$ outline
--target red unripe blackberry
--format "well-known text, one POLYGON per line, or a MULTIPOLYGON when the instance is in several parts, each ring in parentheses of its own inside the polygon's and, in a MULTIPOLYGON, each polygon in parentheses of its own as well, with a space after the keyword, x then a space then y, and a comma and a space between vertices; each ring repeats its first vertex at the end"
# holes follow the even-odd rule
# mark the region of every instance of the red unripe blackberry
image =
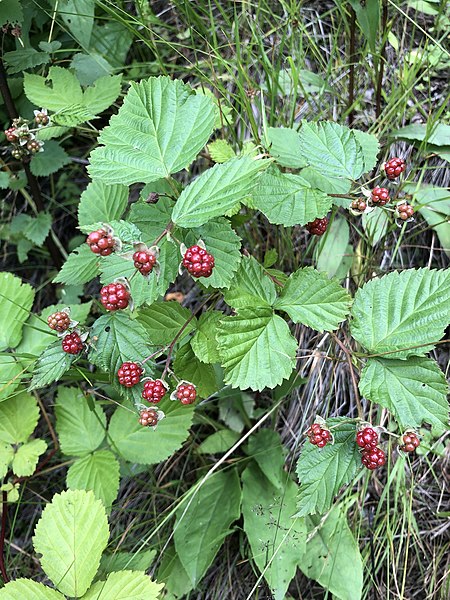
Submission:
POLYGON ((417 435, 413 432, 409 432, 404 434, 401 438, 402 445, 400 445, 400 449, 405 452, 414 452, 416 448, 420 445, 420 441, 417 435))
POLYGON ((198 245, 193 245, 187 249, 183 257, 182 264, 193 277, 210 277, 215 264, 214 257, 203 248, 198 245))
POLYGON ((363 212, 365 211, 367 207, 367 203, 362 199, 358 199, 351 202, 351 208, 356 211, 363 212))
POLYGON ((319 423, 315 423, 308 429, 307 434, 312 445, 316 445, 320 448, 326 446, 328 442, 332 441, 332 436, 329 430, 323 427, 319 423))
POLYGON ((135 268, 143 275, 147 275, 151 273, 157 261, 156 256, 152 252, 146 251, 138 251, 133 254, 133 259, 135 268))
POLYGON ((371 448, 376 447, 379 441, 379 436, 376 430, 371 427, 366 427, 361 430, 357 432, 356 439, 356 444, 362 448, 371 448))
POLYGON ((120 384, 126 387, 131 387, 139 383, 143 371, 141 366, 139 364, 132 362, 125 362, 120 367, 117 372, 118 379, 120 384))
POLYGON ((405 161, 401 158, 393 157, 384 164, 384 169, 386 176, 389 180, 393 180, 400 176, 401 173, 405 171, 406 167, 405 161))
POLYGON ((371 197, 372 203, 383 206, 389 202, 390 200, 389 190, 385 188, 375 187, 371 193, 371 197))
POLYGON ((140 412, 139 423, 145 427, 156 426, 158 422, 158 415, 156 410, 152 409, 145 409, 140 412))
POLYGON ((323 235, 326 231, 328 224, 329 220, 325 217, 326 218, 317 218, 313 221, 308 223, 306 226, 308 232, 313 235, 319 236, 323 235))
POLYGON ((66 312, 63 311, 59 312, 59 311, 50 315, 47 319, 47 323, 51 329, 61 333, 65 331, 69 328, 71 320, 69 316, 66 312))
POLYGON ((121 309, 125 309, 128 305, 130 300, 130 294, 127 288, 122 283, 111 283, 101 288, 100 292, 101 302, 106 309, 107 310, 112 311, 121 309))
POLYGON ((154 380, 149 380, 144 383, 144 388, 142 392, 142 397, 151 403, 155 404, 159 403, 166 393, 167 392, 167 388, 164 383, 159 379, 154 380))
POLYGON ((106 256, 110 255, 113 251, 114 245, 114 241, 111 235, 107 231, 103 229, 98 230, 93 232, 88 235, 86 242, 90 246, 91 251, 102 256, 106 256))
POLYGON ((79 354, 83 349, 83 343, 78 333, 76 331, 65 336, 62 341, 62 348, 64 352, 71 354, 79 354))
POLYGON ((194 403, 197 395, 196 389, 193 384, 186 383, 182 383, 177 386, 175 395, 177 399, 181 401, 182 404, 186 405, 194 403))
POLYGON ((384 451, 377 447, 372 448, 366 448, 363 452, 361 458, 362 463, 367 469, 372 470, 380 467, 384 465, 386 461, 386 456, 384 451))
POLYGON ((396 210, 400 219, 406 221, 411 218, 414 214, 414 208, 406 202, 402 204, 401 204, 396 207, 396 210))
POLYGON ((16 132, 16 128, 15 127, 11 127, 4 131, 7 141, 14 143, 18 141, 18 136, 16 132))

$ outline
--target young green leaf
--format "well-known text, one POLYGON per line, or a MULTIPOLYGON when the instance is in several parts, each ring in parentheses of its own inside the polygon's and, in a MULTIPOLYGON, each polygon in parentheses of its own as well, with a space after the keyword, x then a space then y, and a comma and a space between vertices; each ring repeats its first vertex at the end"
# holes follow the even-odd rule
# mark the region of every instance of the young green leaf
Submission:
POLYGON ((371 353, 388 353, 388 358, 405 358, 416 355, 422 355, 431 350, 436 342, 441 338, 450 320, 450 304, 448 300, 450 293, 450 270, 431 270, 425 268, 417 270, 409 269, 400 273, 394 272, 377 279, 370 281, 357 291, 351 312, 353 317, 351 325, 352 336, 371 353))
POLYGON ((212 365, 201 362, 195 355, 191 347, 190 342, 178 349, 175 360, 173 364, 173 369, 177 377, 182 380, 186 380, 192 383, 196 386, 198 395, 203 398, 207 398, 216 392, 218 388, 215 371, 212 365))
POLYGON ((91 404, 80 389, 73 387, 61 387, 58 391, 55 408, 56 420, 56 430, 58 434, 61 450, 66 456, 84 456, 93 452, 101 445, 105 437, 106 425, 106 417, 100 405, 91 400, 91 404))
POLYGON ((280 296, 275 303, 274 308, 287 312, 295 323, 302 323, 319 331, 325 331, 335 330, 348 314, 351 302, 351 297, 339 284, 336 280, 328 278, 326 274, 320 272, 310 267, 306 267, 297 271, 291 275, 280 296))
POLYGON ((107 223, 111 220, 120 219, 128 203, 128 187, 120 185, 107 185, 100 181, 92 181, 81 195, 78 207, 78 221, 80 226, 88 225, 99 222, 107 223))
POLYGON ((14 458, 14 449, 12 445, 4 442, 0 442, 0 477, 3 479, 6 475, 8 471, 9 466, 14 458))
POLYGON ((12 463, 12 469, 14 474, 19 477, 26 477, 31 476, 34 472, 38 463, 39 457, 47 450, 47 443, 41 439, 34 439, 18 447, 15 453, 12 463))
POLYGON ((411 357, 407 360, 401 360, 377 358, 369 359, 362 372, 359 387, 362 394, 370 400, 379 404, 391 411, 402 428, 420 428, 424 422, 430 424, 437 436, 441 434, 447 429, 449 410, 447 399, 448 387, 445 376, 433 359, 425 357, 411 357))
POLYGON ((222 164, 218 164, 202 173, 194 182, 184 189, 176 203, 172 216, 173 223, 181 227, 188 228, 199 227, 216 217, 224 215, 239 202, 245 199, 253 190, 257 182, 259 173, 268 165, 268 161, 256 160, 245 156, 234 158, 222 164))
POLYGON ((237 316, 224 317, 219 325, 217 339, 221 363, 225 371, 225 382, 241 389, 261 390, 266 387, 273 388, 290 375, 294 367, 297 343, 291 334, 287 323, 268 308, 241 309, 237 316))
MULTIPOLYGON (((314 249, 314 258, 316 261, 317 270, 327 274, 329 278, 334 277, 340 280, 345 278, 349 271, 353 261, 354 253, 353 246, 349 243, 350 233, 350 229, 346 219, 335 215, 326 232, 314 249)), ((380 212, 384 215, 384 210, 380 212)))
POLYGON ((49 213, 41 212, 35 217, 22 213, 15 216, 11 221, 10 228, 11 233, 19 234, 23 235, 34 244, 41 246, 45 240, 49 232, 52 222, 52 215, 49 213))
POLYGON ((250 544, 251 552, 250 556, 254 561, 270 587, 274 596, 275 600, 284 600, 290 582, 295 575, 298 565, 304 557, 306 542, 306 527, 304 519, 292 516, 295 512, 298 487, 290 478, 285 479, 285 483, 282 489, 274 486, 263 476, 260 470, 253 462, 242 474, 243 489, 242 504, 242 510, 244 518, 244 529, 250 544))
POLYGON ((20 279, 12 274, 7 272, 1 272, 0 277, 0 320, 1 324, 0 333, 0 352, 10 348, 15 348, 19 343, 21 339, 23 326, 29 315, 34 299, 34 289, 28 284, 22 283, 20 279))
POLYGON ((191 346, 198 360, 204 363, 212 364, 220 362, 220 356, 217 347, 217 340, 216 338, 219 322, 223 317, 223 313, 209 310, 201 315, 197 323, 197 329, 194 335, 191 339, 191 346))
POLYGON ((0 404, 0 441, 15 445, 27 441, 34 431, 38 422, 40 412, 37 403, 36 398, 32 395, 25 391, 21 391, 0 404))
POLYGON ((57 591, 42 584, 28 579, 17 579, 6 584, 0 591, 0 600, 65 600, 65 597, 57 591))
POLYGON ((356 435, 356 427, 354 423, 347 423, 345 418, 327 419, 327 426, 339 425, 337 429, 333 429, 334 442, 321 449, 307 441, 304 445, 297 466, 297 472, 300 482, 297 516, 304 516, 310 514, 324 514, 331 506, 334 498, 338 493, 341 487, 351 481, 361 464, 359 449, 355 441, 356 435))
POLYGON ((228 160, 235 158, 236 154, 229 142, 220 138, 209 144, 208 144, 207 148, 212 160, 216 163, 224 163, 228 160))
POLYGON ((98 450, 77 460, 71 465, 67 473, 66 481, 68 489, 75 489, 92 490, 97 498, 101 500, 107 512, 116 498, 118 493, 120 476, 119 471, 119 463, 112 452, 105 450, 98 450))
POLYGON ((83 93, 80 85, 74 74, 68 69, 56 66, 51 66, 47 77, 26 73, 24 75, 24 90, 26 95, 30 102, 37 106, 46 108, 52 111, 61 111, 72 105, 83 103, 83 93))
POLYGON ((93 84, 84 91, 83 98, 83 103, 88 111, 93 115, 98 115, 108 108, 119 96, 121 89, 121 85, 122 75, 106 75, 97 79, 93 84))
POLYGON ((60 379, 63 374, 68 371, 76 357, 76 355, 69 354, 63 351, 61 345, 61 341, 57 341, 46 348, 39 358, 34 369, 33 376, 29 388, 30 391, 38 388, 44 387, 60 379))
POLYGON ((299 134, 297 130, 283 127, 274 128, 269 126, 268 131, 268 139, 270 143, 270 153, 276 160, 282 166, 295 169, 299 169, 305 167, 308 163, 306 157, 302 155, 302 151, 299 134))
POLYGON ((198 584, 212 562, 232 524, 240 515, 241 492, 239 480, 236 469, 216 473, 207 479, 192 495, 187 501, 180 505, 177 511, 177 520, 174 527, 174 535, 175 547, 179 558, 194 587, 198 584))
POLYGON ((149 577, 142 572, 136 571, 126 570, 124 571, 114 572, 109 574, 105 581, 99 581, 94 584, 83 597, 84 600, 159 600, 163 585, 152 581, 149 577))
POLYGON ((332 198, 321 191, 312 187, 309 182, 299 175, 282 173, 274 169, 263 174, 260 178, 252 196, 255 208, 261 211, 271 223, 289 226, 300 224, 304 225, 318 217, 325 217, 332 205, 332 198))
POLYGON ((118 183, 128 185, 139 182, 148 183, 178 172, 190 164, 207 141, 213 130, 215 111, 214 103, 209 98, 194 93, 191 88, 180 81, 174 81, 167 77, 152 77, 139 83, 132 83, 118 114, 111 118, 110 125, 103 130, 98 139, 100 146, 91 153, 89 172, 93 179, 98 178, 111 184, 118 183))
POLYGON ((236 309, 258 307, 270 307, 275 303, 277 295, 275 285, 255 258, 251 257, 243 257, 239 267, 232 281, 229 289, 225 291, 224 296, 225 302, 236 309))
POLYGON ((88 245, 84 243, 69 254, 69 256, 59 272, 52 282, 57 283, 65 283, 71 285, 77 285, 85 283, 91 280, 98 275, 99 271, 98 266, 99 257, 91 251, 88 245))
POLYGON ((137 321, 143 325, 147 332, 148 336, 156 346, 163 346, 171 342, 183 327, 185 327, 182 336, 178 339, 182 340, 184 336, 188 334, 196 328, 196 320, 189 309, 182 307, 177 301, 161 301, 159 302, 154 302, 150 307, 140 310, 137 321), (188 322, 189 318, 193 320, 188 322))

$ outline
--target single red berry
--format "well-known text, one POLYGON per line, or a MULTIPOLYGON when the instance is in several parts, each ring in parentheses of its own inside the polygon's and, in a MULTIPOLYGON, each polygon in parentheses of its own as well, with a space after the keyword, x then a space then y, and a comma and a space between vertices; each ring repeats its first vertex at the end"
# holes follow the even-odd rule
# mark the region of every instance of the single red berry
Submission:
POLYGON ((367 207, 367 203, 362 199, 358 199, 351 202, 351 208, 356 211, 363 212, 365 211, 367 207))
POLYGON ((362 448, 371 448, 376 447, 379 441, 379 436, 376 430, 371 427, 364 427, 362 430, 358 431, 356 437, 356 444, 362 448))
POLYGON ((120 384, 126 387, 131 387, 139 383, 143 371, 141 366, 139 364, 132 362, 125 362, 120 367, 117 372, 118 379, 120 384))
POLYGON ((407 452, 414 452, 416 448, 420 445, 420 441, 417 435, 413 432, 409 432, 404 434, 401 438, 402 445, 399 446, 402 451, 407 452))
POLYGON ((157 379, 155 380, 149 380, 144 383, 144 388, 142 392, 142 397, 152 404, 158 404, 165 395, 167 391, 166 387, 162 380, 157 379))
POLYGON ((313 235, 320 236, 324 234, 328 226, 329 219, 325 217, 326 218, 317 218, 313 221, 308 223, 306 226, 308 232, 313 235))
POLYGON ((83 349, 83 343, 78 333, 76 331, 65 336, 62 341, 62 348, 64 352, 71 354, 79 354, 83 349))
POLYGON ((63 311, 59 312, 59 311, 50 315, 47 319, 48 324, 51 329, 58 332, 62 332, 66 331, 69 327, 71 321, 69 315, 63 311))
POLYGON ((332 436, 330 431, 322 426, 318 423, 315 423, 308 429, 307 434, 311 444, 316 445, 320 448, 324 447, 332 440, 332 436))
POLYGON ((4 131, 7 141, 13 143, 17 142, 19 138, 18 137, 15 127, 11 127, 4 131))
POLYGON ((396 209, 398 214, 398 218, 405 221, 409 220, 414 214, 414 209, 411 205, 406 202, 402 204, 398 205, 396 209))
POLYGON ((373 203, 382 206, 386 204, 390 201, 389 190, 385 188, 377 187, 376 187, 372 190, 371 195, 372 204, 373 203))
POLYGON ((186 383, 182 383, 177 386, 175 397, 180 400, 182 404, 186 405, 194 403, 197 395, 196 388, 193 384, 186 383))
POLYGON ((145 427, 156 426, 158 422, 158 415, 156 410, 152 409, 145 409, 140 412, 139 423, 145 427))
POLYGON ((112 311, 121 309, 125 309, 128 305, 130 300, 130 294, 125 285, 118 283, 111 283, 101 288, 100 292, 101 302, 106 309, 112 311))
POLYGON ((138 251, 133 254, 133 259, 135 268, 143 275, 147 275, 151 273, 157 261, 156 255, 149 251, 138 251))
POLYGON ((386 176, 389 180, 393 180, 397 178, 401 173, 405 171, 406 167, 405 161, 401 158, 393 157, 384 164, 384 169, 386 176))
POLYGON ((197 245, 190 246, 184 254, 182 264, 193 277, 210 277, 212 273, 215 264, 214 257, 203 248, 197 245))
POLYGON ((377 447, 372 448, 366 448, 363 452, 361 458, 362 463, 368 470, 373 470, 384 465, 386 461, 386 456, 384 451, 377 447))
POLYGON ((103 229, 98 230, 93 232, 88 235, 86 242, 90 246, 91 251, 102 256, 106 256, 110 255, 113 251, 114 245, 114 241, 111 235, 107 231, 103 229))

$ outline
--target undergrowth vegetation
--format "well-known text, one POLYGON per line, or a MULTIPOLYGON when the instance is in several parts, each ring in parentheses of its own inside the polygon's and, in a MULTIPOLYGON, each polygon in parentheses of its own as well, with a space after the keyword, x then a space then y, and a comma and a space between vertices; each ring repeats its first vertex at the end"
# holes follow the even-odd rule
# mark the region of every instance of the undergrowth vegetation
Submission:
POLYGON ((449 97, 446 82, 450 57, 445 45, 450 18, 446 2, 381 0, 320 2, 106 2, 99 0, 0 0, 2 51, 0 62, 0 168, 2 268, 0 275, 0 469, 1 475, 0 600, 289 599, 449 598, 447 466, 450 291, 449 97))

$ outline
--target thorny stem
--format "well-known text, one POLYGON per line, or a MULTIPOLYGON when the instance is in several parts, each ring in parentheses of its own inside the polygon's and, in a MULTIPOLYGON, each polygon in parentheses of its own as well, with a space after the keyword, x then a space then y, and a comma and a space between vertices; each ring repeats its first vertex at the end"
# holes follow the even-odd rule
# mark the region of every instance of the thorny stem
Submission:
POLYGON ((10 579, 7 574, 5 565, 4 556, 5 537, 6 533, 7 513, 8 504, 7 503, 7 492, 2 490, 2 516, 1 520, 0 543, 0 572, 4 581, 4 583, 8 583, 10 579))
POLYGON ((363 411, 360 398, 359 393, 356 377, 353 366, 352 361, 352 354, 339 339, 333 332, 329 333, 344 353, 346 357, 347 362, 349 366, 350 374, 354 391, 355 399, 357 405, 358 415, 362 420, 363 416, 363 411))

